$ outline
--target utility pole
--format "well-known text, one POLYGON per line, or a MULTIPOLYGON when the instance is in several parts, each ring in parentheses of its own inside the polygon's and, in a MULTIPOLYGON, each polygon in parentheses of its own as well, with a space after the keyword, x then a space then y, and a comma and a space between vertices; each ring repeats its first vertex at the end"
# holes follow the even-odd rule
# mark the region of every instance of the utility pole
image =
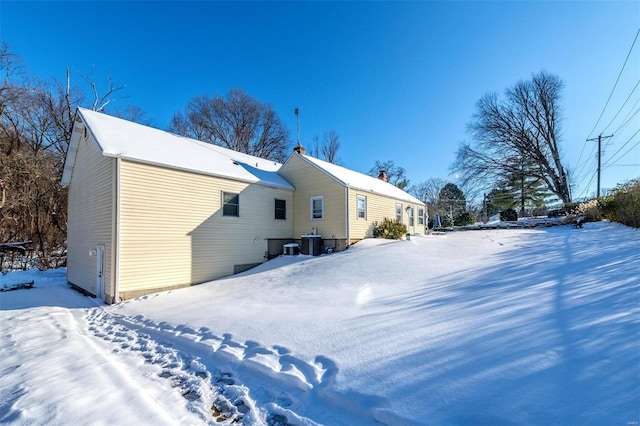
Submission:
POLYGON ((597 140, 598 142, 598 155, 597 160, 598 158, 597 173, 597 195, 596 199, 599 200, 600 196, 600 192, 601 170, 601 145, 602 139, 607 139, 613 137, 613 134, 608 136, 602 136, 602 134, 601 134, 596 138, 587 139, 587 141, 593 141, 597 140))

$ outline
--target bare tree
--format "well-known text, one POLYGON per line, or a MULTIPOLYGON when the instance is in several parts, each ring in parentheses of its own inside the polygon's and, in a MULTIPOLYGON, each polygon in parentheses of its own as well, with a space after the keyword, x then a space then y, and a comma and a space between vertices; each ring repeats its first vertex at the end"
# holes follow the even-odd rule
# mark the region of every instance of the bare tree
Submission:
POLYGON ((438 209, 440 192, 446 184, 445 180, 438 178, 431 178, 427 180, 411 186, 408 190, 408 192, 424 202, 427 206, 429 217, 435 217, 435 214, 438 213, 438 209))
POLYGON ((539 179, 545 183, 548 189, 564 202, 570 202, 571 198, 568 176, 562 163, 559 144, 560 128, 560 96, 563 83, 557 76, 544 72, 540 72, 527 81, 521 81, 505 92, 505 98, 501 99, 495 94, 487 94, 478 101, 473 119, 467 128, 473 139, 471 143, 463 143, 458 150, 453 169, 463 174, 463 184, 473 181, 482 181, 487 189, 493 187, 497 182, 523 173, 522 163, 529 165, 525 171, 527 177, 539 179))
POLYGON ((379 161, 376 161, 373 167, 369 170, 368 175, 375 177, 378 177, 381 171, 386 172, 388 178, 388 182, 399 188, 403 190, 409 186, 409 181, 406 175, 406 170, 402 167, 396 165, 392 160, 388 160, 383 162, 379 161))
MULTIPOLYGON (((114 86, 114 84, 111 76, 109 76, 107 89, 101 94, 93 77, 93 71, 85 75, 80 74, 87 84, 91 87, 94 98, 90 108, 94 111, 100 112, 104 112, 107 106, 118 99, 125 97, 121 94, 117 97, 113 96, 118 92, 120 92, 126 88, 126 85, 114 86)), ((69 71, 67 68, 67 88, 70 89, 70 82, 69 71)))
POLYGON ((320 138, 316 135, 314 135, 308 150, 306 150, 307 155, 312 156, 310 157, 320 158, 320 150, 321 152, 320 146, 321 146, 320 142, 320 138))
POLYGON ((289 155, 289 132, 272 108, 270 104, 264 104, 239 89, 232 89, 225 97, 219 96, 210 97, 200 96, 193 99, 188 103, 184 113, 180 112, 174 115, 169 128, 172 132, 241 152, 276 161, 283 161, 289 155))
POLYGON ((411 186, 408 191, 410 193, 421 200, 426 203, 437 204, 440 191, 446 184, 445 180, 438 178, 431 178, 427 180, 411 186))
POLYGON ((149 126, 153 126, 153 121, 143 109, 137 106, 131 105, 127 105, 123 108, 119 107, 114 108, 113 113, 114 116, 130 121, 142 124, 149 126))
MULTIPOLYGON (((0 242, 29 240, 33 241, 41 266, 46 267, 52 265, 49 260, 52 251, 64 245, 67 226, 67 190, 58 185, 70 139, 76 107, 84 104, 85 96, 81 89, 72 86, 68 69, 64 81, 45 82, 37 78, 33 78, 15 67, 20 58, 10 52, 5 43, 0 49, 0 71, 4 72, 0 98, 0 242)), ((105 96, 99 95, 95 84, 90 83, 95 95, 93 105, 104 109, 120 88, 110 84, 105 96)))
POLYGON ((337 153, 340 147, 339 136, 336 131, 332 130, 328 132, 323 134, 323 144, 321 150, 322 155, 325 161, 332 163, 337 163, 337 153))
POLYGON ((322 136, 322 141, 317 135, 313 137, 311 145, 307 151, 310 156, 322 159, 330 163, 337 164, 338 162, 337 153, 340 147, 339 136, 335 130, 330 130, 329 132, 325 132, 322 136))

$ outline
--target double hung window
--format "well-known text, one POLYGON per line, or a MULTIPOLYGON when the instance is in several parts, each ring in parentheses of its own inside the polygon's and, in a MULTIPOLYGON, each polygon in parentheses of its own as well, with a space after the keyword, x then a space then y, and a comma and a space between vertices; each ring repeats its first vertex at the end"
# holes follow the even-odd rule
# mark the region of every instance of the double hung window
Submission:
POLYGON ((324 196, 316 196, 310 198, 310 221, 320 221, 324 220, 324 196))
POLYGON ((233 193, 223 192, 223 216, 232 216, 239 217, 239 194, 233 193))
POLYGON ((275 219, 278 220, 286 220, 286 200, 275 199, 275 219))
POLYGON ((357 195, 357 219, 366 220, 366 207, 367 201, 366 196, 357 195))

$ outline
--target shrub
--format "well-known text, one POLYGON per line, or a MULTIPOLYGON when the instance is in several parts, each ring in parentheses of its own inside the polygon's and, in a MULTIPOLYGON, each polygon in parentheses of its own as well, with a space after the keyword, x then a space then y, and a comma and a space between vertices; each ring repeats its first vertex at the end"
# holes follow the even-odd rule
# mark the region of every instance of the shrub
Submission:
POLYGON ((640 228, 640 178, 617 186, 612 192, 612 194, 604 198, 601 202, 601 207, 604 217, 612 221, 615 221, 636 228, 640 228))
POLYGON ((464 212, 456 218, 455 223, 456 225, 463 226, 468 225, 475 224, 476 220, 475 214, 472 212, 464 212))
POLYGON ((513 209, 508 209, 500 212, 500 220, 503 221, 517 221, 518 217, 517 216, 517 212, 513 209))
POLYGON ((563 207, 563 208, 560 209, 561 215, 573 215, 578 214, 580 203, 565 203, 563 207))
POLYGON ((598 201, 594 199, 587 202, 579 203, 573 212, 577 215, 583 215, 587 222, 591 222, 600 221, 602 218, 600 207, 598 201))
POLYGON ((373 236, 376 238, 395 239, 399 239, 406 235, 407 231, 406 225, 398 222, 394 220, 388 218, 384 218, 382 222, 376 226, 373 230, 373 236))

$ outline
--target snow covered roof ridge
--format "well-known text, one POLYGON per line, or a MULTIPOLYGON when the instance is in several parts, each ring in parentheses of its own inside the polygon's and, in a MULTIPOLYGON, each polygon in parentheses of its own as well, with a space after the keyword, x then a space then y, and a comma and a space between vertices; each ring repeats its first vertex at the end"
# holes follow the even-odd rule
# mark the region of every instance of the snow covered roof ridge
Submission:
POLYGON ((78 108, 78 114, 96 141, 105 156, 117 157, 150 164, 253 183, 290 189, 294 189, 292 185, 277 173, 281 165, 280 163, 229 149, 123 119, 83 108, 78 108))
POLYGON ((413 203, 424 205, 423 202, 405 191, 389 183, 375 177, 369 176, 359 172, 306 155, 297 154, 307 161, 342 183, 344 185, 352 188, 383 195, 413 203))

